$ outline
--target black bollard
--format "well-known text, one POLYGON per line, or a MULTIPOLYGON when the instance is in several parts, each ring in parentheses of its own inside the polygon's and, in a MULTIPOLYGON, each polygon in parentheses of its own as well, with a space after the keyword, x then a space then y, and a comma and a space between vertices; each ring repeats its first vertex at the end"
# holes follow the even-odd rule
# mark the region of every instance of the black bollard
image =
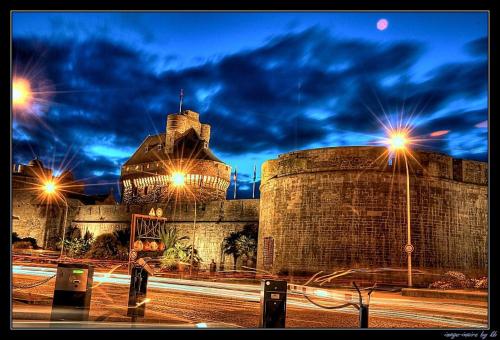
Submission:
POLYGON ((360 328, 368 328, 369 312, 369 306, 367 305, 362 304, 360 305, 359 314, 360 324, 360 328))
POLYGON ((139 266, 133 266, 131 276, 131 281, 129 291, 129 295, 127 316, 131 317, 134 323, 138 317, 144 317, 146 304, 143 302, 146 298, 148 277, 148 271, 139 266))

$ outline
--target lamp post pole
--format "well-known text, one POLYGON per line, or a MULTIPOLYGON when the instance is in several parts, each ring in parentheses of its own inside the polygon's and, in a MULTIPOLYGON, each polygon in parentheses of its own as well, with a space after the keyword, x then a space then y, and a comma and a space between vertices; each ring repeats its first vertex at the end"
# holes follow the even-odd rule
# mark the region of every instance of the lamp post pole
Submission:
POLYGON ((63 228, 62 241, 60 257, 62 257, 63 256, 64 248, 65 237, 67 220, 68 208, 68 204, 66 199, 65 199, 63 195, 62 197, 65 204, 65 212, 63 224, 63 228))
POLYGON ((405 249, 407 253, 408 267, 408 287, 412 287, 412 256, 413 247, 411 241, 411 219, 410 196, 410 181, 409 174, 408 163, 405 151, 403 151, 405 161, 406 171, 406 182, 407 216, 407 243, 405 249))
POLYGON ((190 263, 190 277, 192 274, 193 262, 194 256, 195 242, 196 224, 197 212, 196 197, 194 197, 194 213, 193 232, 192 245, 190 263))

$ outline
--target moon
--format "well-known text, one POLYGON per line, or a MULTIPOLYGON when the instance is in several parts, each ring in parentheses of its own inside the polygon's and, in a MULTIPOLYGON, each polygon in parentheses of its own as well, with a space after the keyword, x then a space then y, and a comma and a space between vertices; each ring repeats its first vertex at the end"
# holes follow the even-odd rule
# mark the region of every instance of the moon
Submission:
POLYGON ((377 29, 381 31, 382 31, 388 28, 389 24, 388 20, 384 18, 378 20, 377 25, 377 29))

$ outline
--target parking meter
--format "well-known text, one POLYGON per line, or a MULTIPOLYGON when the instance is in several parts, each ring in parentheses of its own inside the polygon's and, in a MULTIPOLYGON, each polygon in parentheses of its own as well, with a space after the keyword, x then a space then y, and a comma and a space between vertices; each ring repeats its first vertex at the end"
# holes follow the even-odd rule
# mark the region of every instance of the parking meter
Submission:
POLYGON ((285 328, 286 310, 287 282, 282 280, 262 280, 261 285, 261 290, 260 307, 261 315, 259 325, 259 327, 266 328, 285 328))
POLYGON ((86 264, 77 264, 59 263, 57 268, 55 288, 52 305, 51 318, 52 321, 87 321, 89 316, 93 279, 94 268, 90 265, 86 264))

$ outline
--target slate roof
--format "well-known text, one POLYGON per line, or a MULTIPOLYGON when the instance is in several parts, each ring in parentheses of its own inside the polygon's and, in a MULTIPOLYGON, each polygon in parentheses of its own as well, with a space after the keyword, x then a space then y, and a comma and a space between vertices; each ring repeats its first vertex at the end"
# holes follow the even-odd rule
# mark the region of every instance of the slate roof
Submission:
POLYGON ((165 133, 146 137, 139 147, 129 159, 123 165, 133 165, 161 160, 177 159, 181 158, 202 159, 211 160, 223 163, 220 159, 217 158, 209 148, 204 148, 203 143, 196 131, 192 128, 183 133, 182 135, 175 140, 172 153, 167 154, 164 152, 166 135, 165 133))

